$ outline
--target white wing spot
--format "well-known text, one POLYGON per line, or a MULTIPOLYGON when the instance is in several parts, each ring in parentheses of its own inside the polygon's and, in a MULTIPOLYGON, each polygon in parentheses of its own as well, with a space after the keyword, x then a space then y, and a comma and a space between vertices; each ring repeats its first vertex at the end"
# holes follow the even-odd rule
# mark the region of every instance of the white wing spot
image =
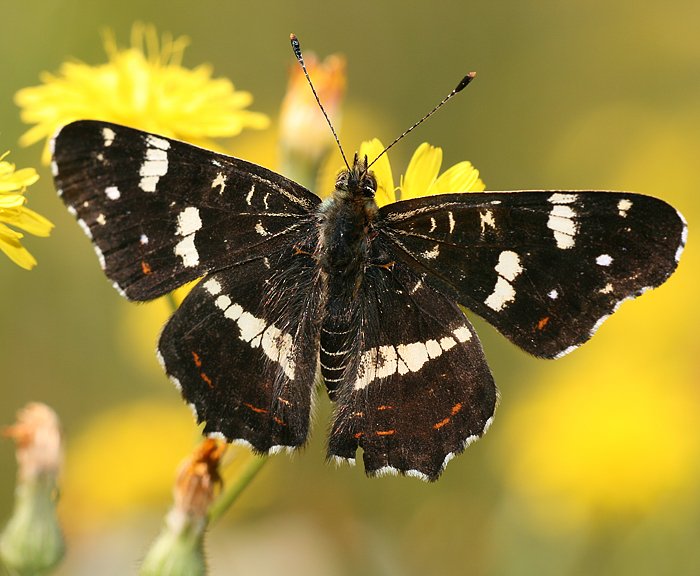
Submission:
POLYGON ((56 160, 52 160, 51 163, 51 171, 53 176, 57 176, 58 174, 58 167, 56 162, 54 161, 56 160))
POLYGON ((499 274, 493 292, 487 297, 484 303, 495 311, 500 311, 508 304, 514 300, 516 294, 511 282, 515 280, 523 271, 519 255, 512 251, 502 251, 499 256, 499 260, 494 269, 499 274))
POLYGON ((255 229, 258 234, 262 236, 267 236, 271 234, 263 227, 261 220, 256 223, 255 229))
POLYGON ((558 297, 558 292, 556 289, 552 289, 548 294, 548 297, 553 300, 556 300, 558 297))
POLYGON ((496 272, 505 279, 512 282, 518 276, 522 273, 523 269, 520 263, 520 259, 518 254, 512 251, 504 251, 500 253, 498 263, 495 267, 496 272))
POLYGON ((101 213, 97 216, 96 221, 97 223, 101 225, 105 225, 106 223, 106 219, 104 214, 102 213, 101 213))
POLYGON ((187 207, 178 214, 178 226, 175 232, 184 238, 175 246, 174 253, 181 258, 184 266, 189 267, 193 267, 199 264, 199 255, 195 245, 195 233, 202 228, 202 222, 200 217, 198 208, 194 207, 187 207))
POLYGON ((218 172, 217 176, 212 182, 211 188, 220 187, 219 192, 220 195, 223 194, 226 184, 226 176, 222 172, 218 172))
POLYGON ((248 206, 251 206, 252 199, 255 189, 255 184, 253 183, 250 190, 247 195, 245 199, 246 202, 248 206))
POLYGON ((449 227, 449 233, 452 234, 455 227, 455 219, 454 219, 452 211, 448 211, 449 227))
POLYGON ((549 197, 548 201, 553 204, 567 204, 574 203, 577 199, 577 194, 554 193, 549 197))
POLYGON ((219 295, 222 289, 220 283, 216 279, 212 278, 204 283, 203 286, 211 295, 219 295))
POLYGON ((600 254, 596 259, 596 263, 601 266, 609 266, 612 262, 613 260, 611 256, 607 254, 600 254))
POLYGON ((102 134, 104 142, 104 146, 107 147, 111 146, 115 138, 116 134, 112 129, 108 127, 104 127, 102 130, 102 134))
POLYGON ((563 249, 571 249, 575 244, 575 237, 578 231, 578 226, 575 221, 576 213, 571 207, 567 205, 575 202, 577 198, 577 194, 569 194, 555 193, 550 196, 549 202, 553 204, 547 224, 548 228, 553 231, 553 235, 558 248, 563 249))
POLYGON ((471 339, 472 335, 471 331, 469 330, 467 326, 461 326, 453 331, 455 338, 461 343, 465 342, 471 339))
POLYGON ((627 217, 628 210, 632 207, 633 203, 628 199, 621 199, 617 205, 619 217, 620 216, 624 218, 627 217))
POLYGON ((427 250, 422 253, 421 255, 425 258, 430 259, 434 259, 438 257, 440 253, 440 249, 439 244, 436 244, 431 250, 427 250))
POLYGON ((146 139, 147 148, 144 160, 139 171, 141 178, 139 186, 144 192, 155 192, 157 184, 160 178, 166 174, 168 170, 168 162, 167 151, 170 147, 170 143, 166 140, 149 134, 146 139))
POLYGON ((199 209, 195 207, 187 207, 178 214, 178 227, 176 231, 177 235, 186 236, 194 233, 201 229, 202 223, 199 213, 199 209))
POLYGON ((121 194, 117 186, 110 186, 105 188, 105 193, 108 199, 112 200, 116 200, 120 198, 121 194))
POLYGON ((139 241, 141 245, 146 245, 149 243, 149 239, 145 234, 141 234, 139 241))
POLYGON ((613 287, 611 283, 607 283, 604 287, 598 290, 598 292, 604 294, 608 294, 612 292, 613 291, 613 287))
POLYGON ((500 276, 499 275, 493 293, 488 296, 484 303, 495 311, 500 311, 509 303, 514 301, 516 293, 512 285, 507 280, 500 276))
POLYGON ((492 210, 487 209, 483 212, 479 212, 480 216, 481 236, 483 237, 486 231, 487 226, 495 230, 496 225, 492 210))

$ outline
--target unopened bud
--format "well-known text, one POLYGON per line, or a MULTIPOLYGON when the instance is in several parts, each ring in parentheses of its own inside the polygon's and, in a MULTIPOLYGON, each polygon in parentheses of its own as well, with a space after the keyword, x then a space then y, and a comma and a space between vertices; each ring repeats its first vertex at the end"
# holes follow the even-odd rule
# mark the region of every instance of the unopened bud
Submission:
POLYGON ((62 559, 65 549, 63 537, 56 513, 56 504, 58 496, 57 478, 60 471, 62 459, 60 428, 58 417, 53 410, 44 404, 33 403, 18 412, 16 424, 5 429, 3 434, 15 440, 18 470, 14 512, 0 537, 0 557, 12 574, 23 575, 36 575, 46 573, 62 559))

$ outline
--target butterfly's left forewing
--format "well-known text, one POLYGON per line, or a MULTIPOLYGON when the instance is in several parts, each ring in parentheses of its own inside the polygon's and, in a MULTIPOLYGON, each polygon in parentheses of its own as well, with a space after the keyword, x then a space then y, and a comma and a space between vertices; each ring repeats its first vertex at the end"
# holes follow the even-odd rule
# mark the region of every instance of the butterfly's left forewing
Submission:
POLYGON ((419 198, 385 206, 379 210, 378 229, 396 248, 401 260, 425 274, 426 281, 487 320, 512 341, 535 356, 556 357, 573 349, 587 340, 620 303, 664 282, 675 269, 686 241, 686 223, 677 211, 661 200, 633 193, 606 192, 536 191, 453 194, 419 198))
POLYGON ((109 123, 94 121, 78 121, 64 127, 55 137, 53 167, 56 185, 65 203, 91 239, 105 272, 119 291, 131 300, 148 300, 166 293, 188 281, 254 256, 268 254, 281 244, 293 244, 298 238, 298 231, 320 200, 305 188, 260 166, 160 136, 109 123))

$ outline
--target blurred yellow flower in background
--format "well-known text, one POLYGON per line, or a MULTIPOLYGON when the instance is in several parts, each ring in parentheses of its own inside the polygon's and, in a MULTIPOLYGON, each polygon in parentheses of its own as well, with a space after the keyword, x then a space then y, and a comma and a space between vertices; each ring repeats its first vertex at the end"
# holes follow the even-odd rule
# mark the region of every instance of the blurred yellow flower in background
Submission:
POLYGON ((76 436, 69 440, 64 485, 72 488, 65 491, 62 503, 66 521, 79 524, 115 518, 134 513, 150 505, 167 503, 172 486, 173 472, 181 460, 191 449, 198 436, 190 412, 173 397, 173 403, 169 404, 160 399, 138 401, 102 412, 76 436))
POLYGON ((553 526, 583 522, 600 517, 625 517, 647 513, 676 496, 687 496, 697 481, 696 461, 700 446, 695 424, 700 414, 697 404, 700 397, 680 372, 662 371, 657 364, 645 363, 638 356, 610 356, 610 348, 597 348, 598 354, 575 357, 551 366, 533 394, 514 409, 504 426, 501 457, 508 473, 506 478, 516 491, 531 501, 534 514, 553 526))
MULTIPOLYGON (((374 173, 377 180, 377 192, 374 198, 380 207, 391 202, 436 194, 460 192, 483 191, 486 187, 479 177, 479 171, 468 161, 459 162, 438 176, 442 161, 442 149, 423 142, 415 151, 410 161, 405 174, 400 177, 400 185, 397 189, 387 153, 378 159, 371 169, 374 173)), ((385 149, 379 138, 368 141, 362 142, 359 152, 360 157, 366 156, 371 163, 385 149)))
POLYGON ((42 85, 22 89, 17 92, 15 101, 22 108, 21 117, 25 123, 34 124, 19 140, 25 146, 47 139, 41 160, 47 165, 50 159, 49 140, 60 127, 74 120, 91 119, 113 122, 187 141, 206 148, 215 148, 214 138, 225 138, 237 135, 245 128, 263 129, 269 125, 268 116, 244 109, 252 103, 251 93, 236 90, 229 79, 212 77, 212 68, 204 63, 190 70, 180 65, 188 39, 182 36, 174 39, 165 34, 160 42, 155 27, 135 24, 132 30, 131 48, 118 48, 112 33, 106 33, 105 46, 109 62, 95 67, 81 62, 64 62, 58 74, 42 73, 42 85))
POLYGON ((32 269, 37 263, 36 259, 20 244, 23 234, 10 227, 19 228, 31 234, 42 237, 48 236, 54 225, 41 215, 26 207, 26 188, 36 182, 39 177, 34 168, 15 169, 15 165, 3 160, 10 152, 0 155, 0 249, 15 263, 25 269, 32 269))

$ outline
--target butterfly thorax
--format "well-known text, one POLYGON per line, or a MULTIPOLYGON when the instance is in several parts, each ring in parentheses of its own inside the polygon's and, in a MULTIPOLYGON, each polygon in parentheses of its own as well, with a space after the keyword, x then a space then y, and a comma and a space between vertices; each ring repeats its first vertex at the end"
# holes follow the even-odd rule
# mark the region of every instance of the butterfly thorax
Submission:
POLYGON ((376 190, 376 180, 372 172, 366 169, 367 160, 358 160, 356 155, 352 168, 339 173, 332 196, 321 205, 318 212, 320 230, 317 254, 321 269, 327 279, 330 297, 346 300, 354 297, 361 282, 368 256, 370 231, 378 209, 374 197, 376 190))

